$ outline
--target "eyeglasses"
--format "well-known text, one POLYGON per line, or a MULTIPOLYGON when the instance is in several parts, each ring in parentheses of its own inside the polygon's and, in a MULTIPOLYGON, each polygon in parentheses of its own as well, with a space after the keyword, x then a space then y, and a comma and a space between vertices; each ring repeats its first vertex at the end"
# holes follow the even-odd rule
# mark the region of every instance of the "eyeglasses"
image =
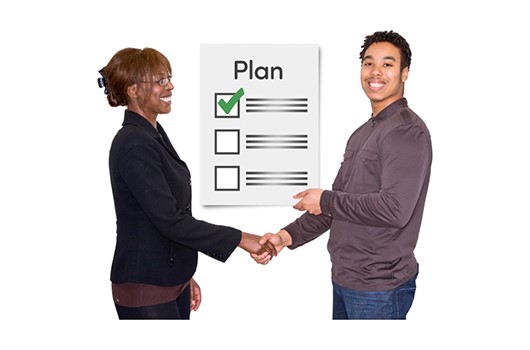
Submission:
POLYGON ((141 81, 141 83, 156 83, 163 87, 167 85, 167 84, 171 82, 172 76, 173 75, 169 75, 167 78, 163 78, 156 81, 150 82, 152 81, 141 81))

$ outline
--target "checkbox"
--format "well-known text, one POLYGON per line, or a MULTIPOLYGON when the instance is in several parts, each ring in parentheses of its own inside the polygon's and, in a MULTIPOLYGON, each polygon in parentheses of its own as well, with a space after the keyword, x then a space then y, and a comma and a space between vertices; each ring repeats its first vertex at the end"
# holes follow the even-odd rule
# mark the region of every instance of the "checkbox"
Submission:
POLYGON ((214 96, 215 96, 214 100, 215 106, 214 105, 215 114, 215 118, 240 118, 240 99, 237 98, 236 93, 215 93, 214 96), (228 112, 221 107, 226 101, 230 101, 232 100, 237 100, 234 105, 230 107, 228 112))
POLYGON ((240 130, 236 129, 220 129, 215 131, 215 154, 217 155, 230 154, 234 155, 240 154, 240 130))
POLYGON ((240 191, 240 166, 215 166, 215 191, 240 191))

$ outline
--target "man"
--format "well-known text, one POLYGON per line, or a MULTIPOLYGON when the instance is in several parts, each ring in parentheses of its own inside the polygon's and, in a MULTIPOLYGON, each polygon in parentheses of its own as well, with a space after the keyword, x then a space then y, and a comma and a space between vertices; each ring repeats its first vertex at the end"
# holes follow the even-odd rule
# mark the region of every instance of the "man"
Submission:
MULTIPOLYGON (((286 246, 293 249, 311 241, 330 229, 328 248, 331 256, 333 292, 333 319, 405 319, 414 299, 418 266, 414 253, 419 233, 429 181, 432 156, 432 149, 429 131, 425 124, 408 106, 404 94, 404 86, 409 73, 411 53, 408 43, 402 36, 392 31, 375 33, 366 37, 360 54, 361 62, 361 84, 371 103, 372 111, 371 118, 354 132, 348 141, 344 158, 331 190, 309 189, 293 196, 301 200, 293 207, 306 213, 275 234, 267 233, 260 242, 272 241, 278 252, 286 246)), ((268 263, 267 259, 254 256, 257 262, 268 263)))

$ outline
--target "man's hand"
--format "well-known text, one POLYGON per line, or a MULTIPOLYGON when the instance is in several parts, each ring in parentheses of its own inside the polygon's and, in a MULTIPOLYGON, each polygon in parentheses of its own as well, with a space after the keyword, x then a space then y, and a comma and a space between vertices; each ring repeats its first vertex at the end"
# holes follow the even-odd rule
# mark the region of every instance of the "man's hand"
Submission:
MULTIPOLYGON (((268 233, 261 237, 259 243, 264 245, 269 243, 273 244, 278 255, 283 248, 292 244, 292 238, 286 230, 281 230, 276 234, 272 233, 268 233)), ((271 258, 265 254, 252 254, 251 252, 251 256, 257 263, 265 265, 269 262, 271 258)))
POLYGON ((309 189, 292 196, 296 199, 300 199, 301 200, 292 207, 296 209, 302 211, 306 211, 314 215, 318 215, 322 214, 320 203, 321 196, 324 190, 322 189, 309 189))
POLYGON ((252 255, 260 256, 263 261, 271 261, 272 257, 277 256, 277 250, 272 242, 265 241, 262 243, 260 242, 262 237, 250 233, 242 232, 242 238, 239 247, 240 247, 252 255))

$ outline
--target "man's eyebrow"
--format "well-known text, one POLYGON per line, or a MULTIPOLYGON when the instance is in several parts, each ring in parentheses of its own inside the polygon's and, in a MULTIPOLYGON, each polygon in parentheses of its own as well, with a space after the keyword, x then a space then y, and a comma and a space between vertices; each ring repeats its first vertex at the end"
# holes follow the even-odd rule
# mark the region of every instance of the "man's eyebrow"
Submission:
POLYGON ((363 61, 367 59, 372 59, 374 58, 370 55, 367 55, 363 57, 363 61))
MULTIPOLYGON (((396 61, 396 60, 394 56, 385 56, 384 58, 383 56, 383 60, 389 60, 396 61)), ((367 59, 373 59, 373 56, 372 55, 368 55, 363 58, 363 61, 367 59)))

